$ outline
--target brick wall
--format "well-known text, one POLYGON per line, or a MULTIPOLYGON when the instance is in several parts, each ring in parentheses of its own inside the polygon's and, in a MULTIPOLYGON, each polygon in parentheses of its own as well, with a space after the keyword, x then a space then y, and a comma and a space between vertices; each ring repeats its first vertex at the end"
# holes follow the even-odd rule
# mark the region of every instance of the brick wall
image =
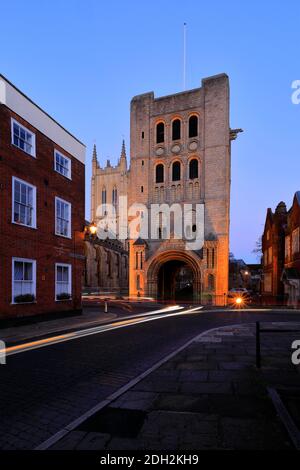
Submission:
POLYGON ((85 181, 85 170, 83 164, 34 128, 20 117, 16 115, 4 105, 0 105, 0 208, 1 212, 0 225, 0 318, 72 310, 81 308, 81 282, 83 266, 83 262, 80 258, 83 254, 84 201, 85 181), (12 179, 13 175, 35 186, 37 190, 37 229, 17 225, 12 223, 12 179), (36 303, 32 304, 11 305, 12 299, 12 257, 18 257, 35 259, 37 268, 36 297, 36 303), (20 123, 36 134, 36 159, 11 144, 11 117, 15 118, 20 123), (55 196, 61 197, 72 204, 72 238, 68 239, 55 235, 55 196), (72 264, 72 300, 55 302, 55 266, 57 262, 72 264), (54 171, 54 148, 71 159, 72 171, 72 180, 67 178, 54 171))

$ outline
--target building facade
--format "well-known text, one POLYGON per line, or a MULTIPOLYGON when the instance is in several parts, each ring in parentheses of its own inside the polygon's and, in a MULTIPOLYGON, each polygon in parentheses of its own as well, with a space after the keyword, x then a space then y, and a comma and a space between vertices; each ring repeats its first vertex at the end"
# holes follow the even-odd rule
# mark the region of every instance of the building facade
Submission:
POLYGON ((299 242, 300 222, 300 191, 295 193, 292 206, 288 212, 285 235, 284 254, 284 268, 281 277, 282 282, 284 286, 284 291, 288 304, 295 307, 300 306, 300 246, 299 242))
POLYGON ((119 202, 121 197, 127 197, 128 191, 129 173, 127 169, 127 159, 124 139, 123 142, 120 157, 116 166, 112 166, 109 159, 103 169, 99 164, 97 154, 96 145, 94 145, 92 163, 91 199, 91 220, 97 224, 103 220, 108 223, 109 226, 115 228, 115 234, 117 238, 119 234, 120 218, 120 207, 119 202), (108 210, 108 206, 112 208, 114 210, 108 210))
POLYGON ((0 205, 1 209, 0 232, 0 318, 9 318, 81 309, 81 281, 84 264, 83 242, 85 193, 85 146, 6 79, 0 75, 0 205))
POLYGON ((84 244, 85 262, 85 266, 83 282, 83 292, 89 294, 98 294, 108 296, 122 297, 128 295, 128 252, 124 247, 123 243, 118 240, 101 240, 87 232, 84 244))
POLYGON ((286 205, 282 202, 279 203, 274 213, 268 208, 266 219, 265 227, 262 239, 263 265, 263 286, 262 293, 266 303, 282 303, 294 306, 300 305, 300 247, 299 242, 300 220, 300 191, 295 193, 291 208, 287 212, 286 205))
POLYGON ((266 218, 264 230, 262 237, 262 253, 263 273, 262 294, 264 303, 283 303, 284 290, 281 278, 282 272, 284 266, 284 246, 285 232, 287 221, 287 211, 285 203, 281 201, 273 212, 271 208, 268 208, 266 218))
MULTIPOLYGON (((213 77, 202 79, 202 87, 172 95, 156 98, 153 92, 134 97, 131 102, 130 121, 130 170, 127 166, 124 145, 118 166, 113 168, 109 164, 101 170, 94 154, 92 185, 92 219, 97 222, 97 206, 106 202, 113 200, 114 188, 118 190, 118 195, 127 195, 129 208, 135 206, 141 210, 128 211, 128 224, 136 222, 137 236, 129 241, 129 296, 134 297, 150 297, 164 300, 186 298, 198 301, 225 304, 228 287, 229 228, 230 191, 231 142, 240 130, 231 130, 229 124, 229 79, 224 73, 213 77), (194 207, 197 203, 204 207, 204 245, 199 248, 189 248, 188 242, 201 228, 196 224, 194 207), (150 236, 150 215, 154 205, 165 205, 171 208, 170 215, 171 225, 168 230, 166 221, 158 208, 156 237, 150 236), (188 224, 184 221, 183 236, 179 237, 175 228, 176 216, 173 211, 174 203, 183 212, 186 203, 192 207, 188 224), (147 237, 142 229, 147 225, 149 229, 147 237)), ((117 217, 121 216, 117 208, 117 217)))

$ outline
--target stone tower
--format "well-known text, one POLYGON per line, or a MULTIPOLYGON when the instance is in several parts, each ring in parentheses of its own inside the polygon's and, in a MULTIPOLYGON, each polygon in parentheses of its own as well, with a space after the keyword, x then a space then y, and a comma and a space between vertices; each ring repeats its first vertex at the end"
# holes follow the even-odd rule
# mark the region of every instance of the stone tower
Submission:
POLYGON ((116 227, 118 227, 119 217, 119 200, 120 196, 127 196, 128 190, 128 174, 125 144, 123 139, 120 157, 116 166, 112 166, 109 159, 103 169, 99 164, 97 157, 96 145, 94 145, 92 161, 91 199, 91 221, 98 223, 97 222, 105 215, 103 207, 106 203, 114 206, 115 210, 116 227), (99 206, 103 206, 100 211, 99 206))
POLYGON ((129 203, 142 203, 148 208, 155 203, 179 204, 192 203, 204 204, 204 232, 205 240, 203 248, 199 250, 186 250, 186 240, 173 238, 164 239, 160 232, 158 240, 140 238, 135 241, 130 241, 129 270, 129 296, 143 296, 160 297, 166 299, 180 297, 180 293, 186 293, 196 300, 224 305, 228 288, 229 226, 230 192, 230 141, 236 137, 236 131, 231 131, 229 124, 229 81, 226 74, 202 79, 202 87, 172 95, 156 98, 152 92, 136 96, 131 100, 130 173, 128 189, 129 203))

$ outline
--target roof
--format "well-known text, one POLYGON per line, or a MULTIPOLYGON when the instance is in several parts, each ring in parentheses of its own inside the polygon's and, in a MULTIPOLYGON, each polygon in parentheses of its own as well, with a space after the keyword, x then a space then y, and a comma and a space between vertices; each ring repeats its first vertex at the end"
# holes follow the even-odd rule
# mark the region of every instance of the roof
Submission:
POLYGON ((139 237, 133 244, 135 246, 147 246, 147 245, 146 241, 139 237))
POLYGON ((4 104, 6 106, 58 145, 83 163, 85 162, 85 145, 38 105, 33 101, 6 78, 4 75, 0 74, 0 104, 4 104))

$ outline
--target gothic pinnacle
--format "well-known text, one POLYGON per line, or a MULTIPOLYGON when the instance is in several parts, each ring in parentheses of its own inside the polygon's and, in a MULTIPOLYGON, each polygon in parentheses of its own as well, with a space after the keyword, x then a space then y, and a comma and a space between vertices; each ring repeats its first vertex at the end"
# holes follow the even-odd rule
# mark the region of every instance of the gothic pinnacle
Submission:
POLYGON ((94 144, 93 149, 93 161, 97 161, 97 155, 96 144, 94 144))
POLYGON ((125 141, 123 138, 122 142, 121 157, 121 158, 125 158, 126 160, 126 152, 125 145, 125 141))

